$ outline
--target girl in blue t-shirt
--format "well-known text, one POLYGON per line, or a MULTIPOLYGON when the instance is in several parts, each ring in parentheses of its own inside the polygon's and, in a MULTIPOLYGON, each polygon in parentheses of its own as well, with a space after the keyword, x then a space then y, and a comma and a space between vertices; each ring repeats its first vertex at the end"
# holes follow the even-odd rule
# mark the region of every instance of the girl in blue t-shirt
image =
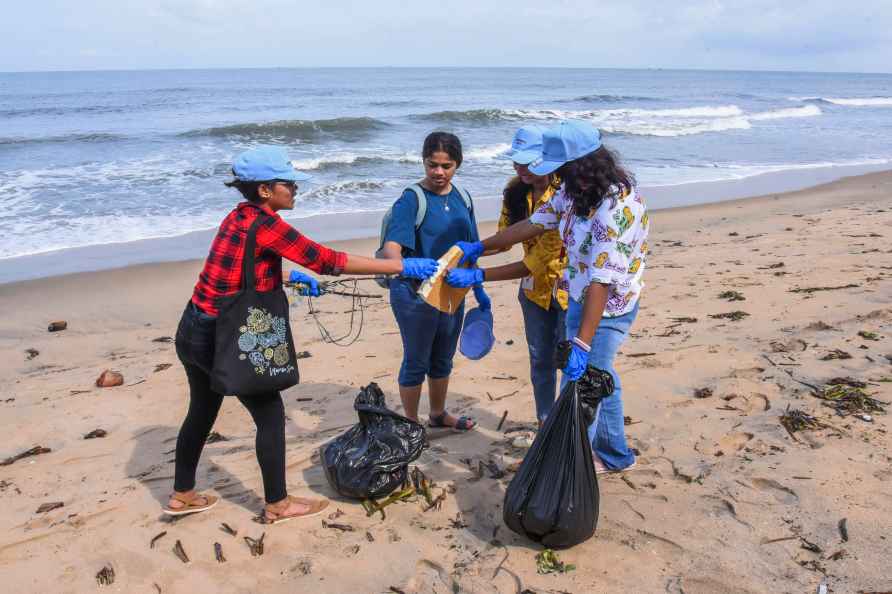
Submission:
MULTIPOLYGON (((455 135, 444 132, 433 132, 425 139, 422 152, 425 176, 419 184, 424 192, 427 204, 425 217, 417 229, 418 198, 412 190, 406 189, 394 205, 378 257, 396 259, 411 257, 440 258, 458 241, 475 242, 479 239, 474 213, 451 180, 462 162, 462 144, 455 135)), ((464 302, 452 315, 442 312, 427 303, 417 295, 418 282, 399 278, 390 281, 390 302, 400 330, 403 346, 403 358, 398 379, 400 395, 405 416, 417 421, 422 384, 427 376, 430 402, 430 427, 448 427, 461 431, 472 429, 476 425, 471 418, 453 416, 445 409, 450 374, 463 320, 464 302)), ((490 303, 481 286, 475 286, 474 292, 481 309, 490 309, 490 303)))

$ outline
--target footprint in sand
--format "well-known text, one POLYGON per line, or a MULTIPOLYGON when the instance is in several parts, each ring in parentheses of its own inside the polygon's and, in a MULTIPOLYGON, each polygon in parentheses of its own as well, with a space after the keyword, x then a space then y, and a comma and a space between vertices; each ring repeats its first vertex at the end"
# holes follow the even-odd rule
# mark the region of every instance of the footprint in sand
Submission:
POLYGON ((719 440, 719 449, 725 453, 736 452, 743 448, 749 441, 753 439, 754 434, 746 432, 734 432, 728 434, 719 440))
POLYGON ((778 502, 789 505, 794 505, 799 502, 799 498, 795 491, 772 479, 760 478, 754 478, 750 481, 754 487, 773 496, 778 502))

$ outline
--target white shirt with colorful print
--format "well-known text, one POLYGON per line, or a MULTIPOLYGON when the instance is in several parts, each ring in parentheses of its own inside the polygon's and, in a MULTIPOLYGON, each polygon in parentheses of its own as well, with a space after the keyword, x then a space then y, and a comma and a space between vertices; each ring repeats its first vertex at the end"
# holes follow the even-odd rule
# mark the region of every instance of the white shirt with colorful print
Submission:
POLYGON ((548 229, 559 229, 568 257, 568 263, 560 286, 569 292, 571 298, 580 303, 584 301, 587 289, 594 282, 609 285, 609 291, 604 316, 615 317, 630 312, 637 302, 644 285, 642 281, 648 249, 647 239, 649 222, 645 204, 636 187, 622 192, 616 190, 605 198, 592 216, 585 218, 574 215, 572 199, 565 195, 563 187, 530 217, 530 222, 548 229))

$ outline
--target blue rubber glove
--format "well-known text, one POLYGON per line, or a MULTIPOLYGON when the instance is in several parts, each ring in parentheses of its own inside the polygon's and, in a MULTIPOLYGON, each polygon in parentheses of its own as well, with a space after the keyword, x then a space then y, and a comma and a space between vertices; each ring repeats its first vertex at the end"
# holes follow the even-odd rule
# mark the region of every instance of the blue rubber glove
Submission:
POLYGON ((571 381, 577 381, 584 373, 588 364, 589 353, 574 343, 571 350, 566 366, 562 370, 565 377, 571 381))
POLYGON ((484 274, 482 270, 478 268, 458 268, 448 271, 446 281, 450 286, 464 288, 479 284, 484 281, 484 274))
POLYGON ((436 260, 428 258, 403 258, 403 270, 400 276, 410 278, 422 280, 426 279, 436 273, 438 265, 436 260))
POLYGON ((472 265, 476 264, 477 260, 482 254, 484 250, 482 242, 460 242, 455 245, 463 251, 463 255, 459 262, 459 267, 469 262, 472 265))
POLYGON ((481 311, 491 311, 491 301, 490 299, 484 290, 482 284, 476 284, 473 288, 474 294, 476 299, 478 303, 478 306, 481 311))
POLYGON ((302 285, 298 290, 298 294, 306 296, 318 297, 320 294, 320 288, 317 280, 311 276, 296 270, 292 270, 289 275, 289 282, 302 285))

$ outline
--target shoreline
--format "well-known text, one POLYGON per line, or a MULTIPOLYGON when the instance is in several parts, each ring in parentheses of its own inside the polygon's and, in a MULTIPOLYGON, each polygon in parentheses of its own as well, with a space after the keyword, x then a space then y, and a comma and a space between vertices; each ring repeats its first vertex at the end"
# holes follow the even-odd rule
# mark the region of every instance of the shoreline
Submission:
MULTIPOLYGON (((152 264, 187 262, 204 258, 216 229, 212 228, 174 236, 78 247, 0 259, 0 287, 12 283, 152 264)), ((699 182, 642 188, 652 212, 709 205, 741 200, 756 200, 772 195, 815 188, 842 180, 889 171, 889 163, 879 164, 820 167, 769 172, 739 179, 699 182)), ((304 217, 283 217, 312 239, 334 246, 344 241, 377 239, 384 209, 357 212, 315 215, 304 217)), ((475 199, 478 222, 481 226, 497 220, 500 206, 500 197, 475 199)))

